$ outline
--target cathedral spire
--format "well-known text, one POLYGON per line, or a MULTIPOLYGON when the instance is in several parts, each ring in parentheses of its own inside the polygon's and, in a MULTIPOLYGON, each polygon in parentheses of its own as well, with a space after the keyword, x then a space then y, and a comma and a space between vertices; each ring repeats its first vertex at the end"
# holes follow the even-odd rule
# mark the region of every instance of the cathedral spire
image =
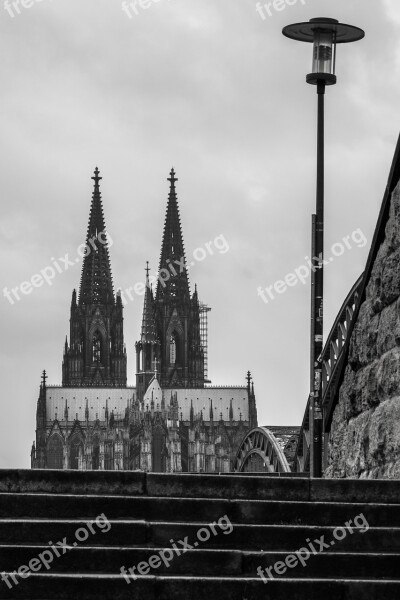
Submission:
POLYGON ((159 351, 159 341, 157 333, 157 329, 155 313, 155 306, 153 294, 149 279, 149 264, 147 260, 145 271, 146 273, 146 280, 142 322, 140 341, 136 342, 136 387, 139 400, 142 399, 153 377, 158 378, 157 370, 159 351))
POLYGON ((147 260, 146 265, 146 284, 144 301, 143 312, 141 335, 141 342, 155 343, 157 341, 156 324, 154 314, 154 300, 152 290, 150 286, 149 279, 149 263, 147 260))
POLYGON ((197 284, 195 284, 195 289, 192 298, 193 303, 197 306, 199 305, 198 295, 197 288, 197 284))
POLYGON ((247 384, 247 388, 249 395, 250 393, 251 379, 251 373, 249 370, 246 375, 247 384))
POLYGON ((43 370, 42 375, 41 387, 45 390, 46 388, 46 381, 48 377, 45 370, 43 370))
POLYGON ((94 185, 86 241, 85 256, 84 254, 79 294, 79 305, 88 305, 93 304, 110 305, 114 305, 114 294, 109 255, 107 237, 100 191, 99 183, 101 179, 97 166, 93 175, 94 185))
POLYGON ((126 354, 123 335, 123 308, 121 294, 114 298, 108 246, 109 237, 106 232, 99 183, 101 179, 97 166, 93 177, 94 185, 86 240, 86 244, 82 244, 84 251, 80 253, 83 261, 78 303, 75 289, 72 295, 70 325, 70 346, 65 346, 63 364, 63 385, 72 387, 92 385, 103 387, 112 386, 126 387, 126 354))
POLYGON ((172 168, 168 180, 170 183, 170 187, 163 234, 162 246, 159 267, 158 281, 156 293, 156 300, 159 301, 163 297, 177 298, 181 303, 189 300, 190 296, 185 254, 180 219, 179 210, 175 185, 178 180, 175 175, 174 169, 172 168))

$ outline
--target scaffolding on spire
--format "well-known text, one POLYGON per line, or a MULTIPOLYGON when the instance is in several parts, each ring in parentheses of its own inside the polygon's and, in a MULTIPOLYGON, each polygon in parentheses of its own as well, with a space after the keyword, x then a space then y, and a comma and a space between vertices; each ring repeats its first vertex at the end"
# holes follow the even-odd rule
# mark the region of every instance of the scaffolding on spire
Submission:
POLYGON ((204 379, 206 383, 211 383, 208 379, 208 312, 212 311, 209 306, 201 302, 199 304, 200 326, 200 340, 204 355, 204 379))

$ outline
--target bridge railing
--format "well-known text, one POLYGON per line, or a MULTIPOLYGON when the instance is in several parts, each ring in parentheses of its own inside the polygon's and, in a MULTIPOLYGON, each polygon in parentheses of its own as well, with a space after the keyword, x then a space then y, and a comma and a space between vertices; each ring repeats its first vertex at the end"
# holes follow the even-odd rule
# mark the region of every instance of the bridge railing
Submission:
POLYGON ((357 280, 350 291, 338 313, 329 335, 326 341, 322 355, 322 396, 323 404, 325 404, 329 389, 330 383, 334 378, 336 369, 344 350, 345 343, 347 338, 360 295, 360 290, 363 279, 363 273, 357 280))
POLYGON ((309 472, 310 456, 310 428, 309 423, 310 403, 311 397, 309 395, 299 435, 295 455, 294 466, 295 472, 309 472))
MULTIPOLYGON (((363 275, 361 275, 354 284, 339 311, 327 339, 321 356, 322 366, 322 401, 324 420, 330 416, 332 403, 334 398, 333 390, 338 368, 344 357, 344 353, 345 345, 353 318, 360 298, 360 292, 363 280, 363 275)), ((310 447, 311 443, 310 434, 310 417, 309 419, 311 397, 309 395, 299 436, 295 456, 295 467, 297 472, 308 472, 310 467, 310 447)))

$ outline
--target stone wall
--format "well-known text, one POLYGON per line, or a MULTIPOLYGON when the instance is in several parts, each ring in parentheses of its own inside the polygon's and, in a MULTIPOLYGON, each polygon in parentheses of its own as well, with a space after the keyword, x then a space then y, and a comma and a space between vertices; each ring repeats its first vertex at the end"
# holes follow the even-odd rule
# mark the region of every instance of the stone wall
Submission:
POLYGON ((400 478, 400 182, 392 193, 389 217, 385 230, 385 238, 378 251, 366 290, 366 298, 361 307, 350 343, 349 356, 339 394, 339 401, 334 412, 329 447, 328 466, 324 477, 387 478, 400 478))

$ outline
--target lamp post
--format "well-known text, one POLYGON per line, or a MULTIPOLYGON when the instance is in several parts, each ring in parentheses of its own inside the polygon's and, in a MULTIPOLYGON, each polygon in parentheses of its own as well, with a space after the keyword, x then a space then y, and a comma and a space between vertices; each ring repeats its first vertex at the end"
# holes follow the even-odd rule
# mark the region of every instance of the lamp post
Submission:
POLYGON ((360 40, 366 35, 360 28, 340 23, 336 19, 322 18, 316 18, 309 21, 286 26, 282 32, 288 38, 313 44, 312 72, 307 75, 306 82, 317 87, 318 102, 316 214, 312 216, 312 279, 310 373, 310 476, 315 477, 322 477, 322 369, 323 333, 323 292, 324 238, 324 99, 326 86, 335 85, 337 80, 335 72, 336 66, 336 44, 354 42, 360 40))

